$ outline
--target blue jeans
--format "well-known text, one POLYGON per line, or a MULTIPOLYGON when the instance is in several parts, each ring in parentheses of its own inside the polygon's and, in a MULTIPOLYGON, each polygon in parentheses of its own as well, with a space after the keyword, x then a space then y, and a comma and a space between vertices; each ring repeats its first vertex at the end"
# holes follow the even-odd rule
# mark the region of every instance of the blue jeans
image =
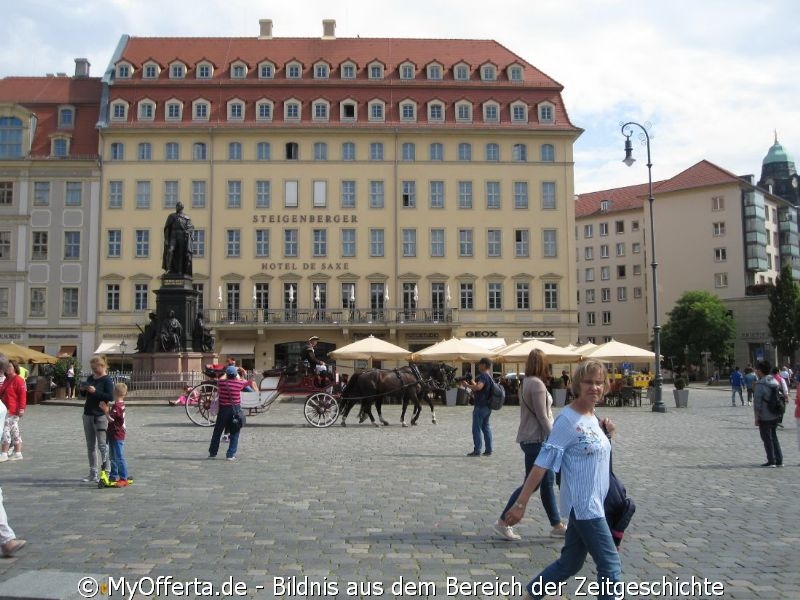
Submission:
POLYGON ((735 406, 736 404, 736 394, 738 393, 742 406, 744 406, 743 389, 741 386, 732 386, 732 405, 735 406))
MULTIPOLYGON (((209 455, 215 458, 219 450, 220 440, 224 430, 228 428, 234 414, 236 406, 220 406, 215 424, 209 449, 209 455)), ((229 445, 226 454, 227 459, 235 456, 237 451, 240 431, 231 432, 229 445)))
MULTIPOLYGON (((555 478, 552 470, 548 470, 545 475, 540 485, 540 493, 542 504, 547 514, 551 525, 555 526, 561 523, 561 518, 556 497, 554 486, 554 482, 555 478)), ((525 457, 525 480, 528 476, 542 447, 541 441, 536 443, 521 443, 520 445, 525 457)), ((512 494, 500 517, 504 522, 506 513, 516 502, 522 490, 523 486, 519 486, 512 494)))
POLYGON ((485 443, 486 452, 491 453, 493 448, 492 434, 489 422, 491 414, 491 408, 488 406, 481 406, 475 405, 473 411, 472 431, 474 446, 474 450, 477 454, 482 451, 484 439, 485 443))
MULTIPOLYGON (((565 581, 580 571, 585 561, 587 554, 591 555, 596 565, 598 583, 621 581, 621 562, 605 517, 583 520, 577 520, 571 510, 563 549, 559 558, 548 566, 527 585, 528 592, 537 599, 544 596, 534 596, 531 586, 540 581, 544 584, 551 582, 557 583, 565 581)), ((597 596, 601 600, 614 600, 616 596, 612 593, 597 596)))
POLYGON ((109 479, 114 480, 128 479, 129 477, 127 466, 124 453, 124 440, 109 440, 110 468, 109 479))

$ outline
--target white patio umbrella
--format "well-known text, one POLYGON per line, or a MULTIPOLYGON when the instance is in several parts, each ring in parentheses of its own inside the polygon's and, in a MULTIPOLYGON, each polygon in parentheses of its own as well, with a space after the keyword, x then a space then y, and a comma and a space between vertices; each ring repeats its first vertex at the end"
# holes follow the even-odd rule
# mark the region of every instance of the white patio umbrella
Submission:
POLYGON ((416 284, 414 285, 413 294, 413 299, 415 303, 418 302, 419 298, 419 292, 418 285, 416 284))
POLYGON ((373 360, 407 360, 411 355, 410 351, 370 335, 367 337, 342 347, 329 353, 328 356, 336 360, 368 360, 371 364, 373 360))
POLYGON ((552 363, 571 363, 580 361, 580 355, 565 348, 539 340, 530 340, 514 345, 499 350, 494 358, 497 362, 510 363, 520 363, 525 361, 531 352, 535 349, 541 350, 552 363))
POLYGON ((643 363, 655 361, 655 353, 651 351, 617 341, 612 339, 611 341, 600 345, 596 348, 588 352, 583 355, 584 359, 591 359, 609 363, 624 362, 636 362, 643 363))
POLYGON ((586 355, 592 351, 597 348, 597 345, 592 343, 586 343, 582 345, 574 348, 573 349, 574 352, 583 356, 586 355))
POLYGON ((468 341, 456 338, 452 338, 437 343, 413 354, 411 360, 415 362, 434 362, 438 361, 451 362, 475 362, 492 354, 485 349, 468 341))

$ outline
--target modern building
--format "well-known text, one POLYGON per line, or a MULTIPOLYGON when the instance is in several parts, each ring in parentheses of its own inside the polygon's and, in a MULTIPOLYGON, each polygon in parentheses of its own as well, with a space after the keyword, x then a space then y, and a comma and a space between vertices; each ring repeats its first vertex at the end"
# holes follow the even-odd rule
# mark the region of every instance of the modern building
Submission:
POLYGON ((573 248, 573 144, 582 131, 571 123, 561 96, 562 86, 496 41, 336 38, 334 21, 323 21, 323 35, 317 38, 273 38, 271 20, 262 20, 258 38, 122 38, 106 74, 100 136, 103 171, 97 341, 112 345, 124 336, 132 343, 137 325, 145 322, 160 283, 164 220, 180 200, 195 224, 193 270, 207 324, 215 329, 218 351, 257 368, 295 362, 303 340, 315 333, 329 349, 373 333, 413 350, 449 336, 521 338, 546 337, 565 344, 577 338, 573 248))
POLYGON ((95 348, 98 259, 99 250, 100 170, 97 125, 102 85, 100 79, 89 77, 89 63, 84 59, 76 59, 75 75, 71 77, 61 73, 44 77, 8 77, 0 80, 0 339, 24 344, 52 354, 79 357, 85 365, 95 348))
MULTIPOLYGON (((658 263, 660 322, 665 324, 669 312, 683 293, 690 290, 704 290, 714 293, 728 304, 737 324, 733 361, 744 364, 771 354, 767 321, 769 309, 765 291, 773 284, 783 264, 793 265, 796 278, 800 279, 800 249, 798 245, 797 210, 791 203, 755 185, 752 176, 741 177, 704 160, 669 179, 654 183, 655 207, 655 230, 658 263)), ((649 208, 647 186, 642 185, 580 195, 576 203, 577 248, 581 337, 601 341, 611 337, 648 348, 652 335, 652 310, 650 262, 649 208)))

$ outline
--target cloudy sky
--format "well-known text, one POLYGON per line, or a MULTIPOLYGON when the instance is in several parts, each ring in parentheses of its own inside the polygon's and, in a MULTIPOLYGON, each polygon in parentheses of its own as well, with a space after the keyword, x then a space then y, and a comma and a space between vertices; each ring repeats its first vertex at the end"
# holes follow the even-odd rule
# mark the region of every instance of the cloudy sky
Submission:
MULTIPOLYGON (((320 36, 322 18, 336 18, 338 36, 495 38, 566 86, 564 96, 573 122, 586 130, 576 145, 576 191, 583 192, 645 181, 645 160, 628 169, 621 163, 623 143, 618 126, 623 119, 652 123, 654 178, 667 178, 704 157, 738 174, 757 173, 776 128, 781 142, 793 153, 800 156, 800 41, 797 0, 676 0, 661 2, 626 0, 436 0, 388 0, 378 4, 365 0, 277 2, 242 0, 6 0, 0 27, 0 75, 72 72, 76 55, 89 57, 95 74, 103 72, 122 33, 141 36, 258 35, 258 18, 273 18, 276 36, 320 36)), ((637 156, 644 159, 644 150, 637 147, 637 156)))

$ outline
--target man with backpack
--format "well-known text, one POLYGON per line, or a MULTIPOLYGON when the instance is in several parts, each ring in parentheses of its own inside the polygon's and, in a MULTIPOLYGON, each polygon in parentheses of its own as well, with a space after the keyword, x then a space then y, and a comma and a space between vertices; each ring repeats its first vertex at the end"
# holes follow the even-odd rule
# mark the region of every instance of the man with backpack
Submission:
POLYGON ((770 364, 766 361, 759 361, 756 366, 758 380, 755 385, 754 402, 754 410, 755 424, 759 429, 760 434, 768 461, 760 466, 764 467, 783 467, 783 457, 777 433, 778 422, 785 408, 779 383, 770 373, 770 364))
POLYGON ((492 434, 489 422, 492 410, 490 402, 494 384, 492 377, 492 362, 485 357, 478 362, 478 374, 474 381, 464 381, 464 386, 472 389, 474 401, 472 430, 474 446, 473 451, 466 456, 477 457, 481 455, 481 451, 485 444, 484 456, 490 456, 492 452, 492 434))

